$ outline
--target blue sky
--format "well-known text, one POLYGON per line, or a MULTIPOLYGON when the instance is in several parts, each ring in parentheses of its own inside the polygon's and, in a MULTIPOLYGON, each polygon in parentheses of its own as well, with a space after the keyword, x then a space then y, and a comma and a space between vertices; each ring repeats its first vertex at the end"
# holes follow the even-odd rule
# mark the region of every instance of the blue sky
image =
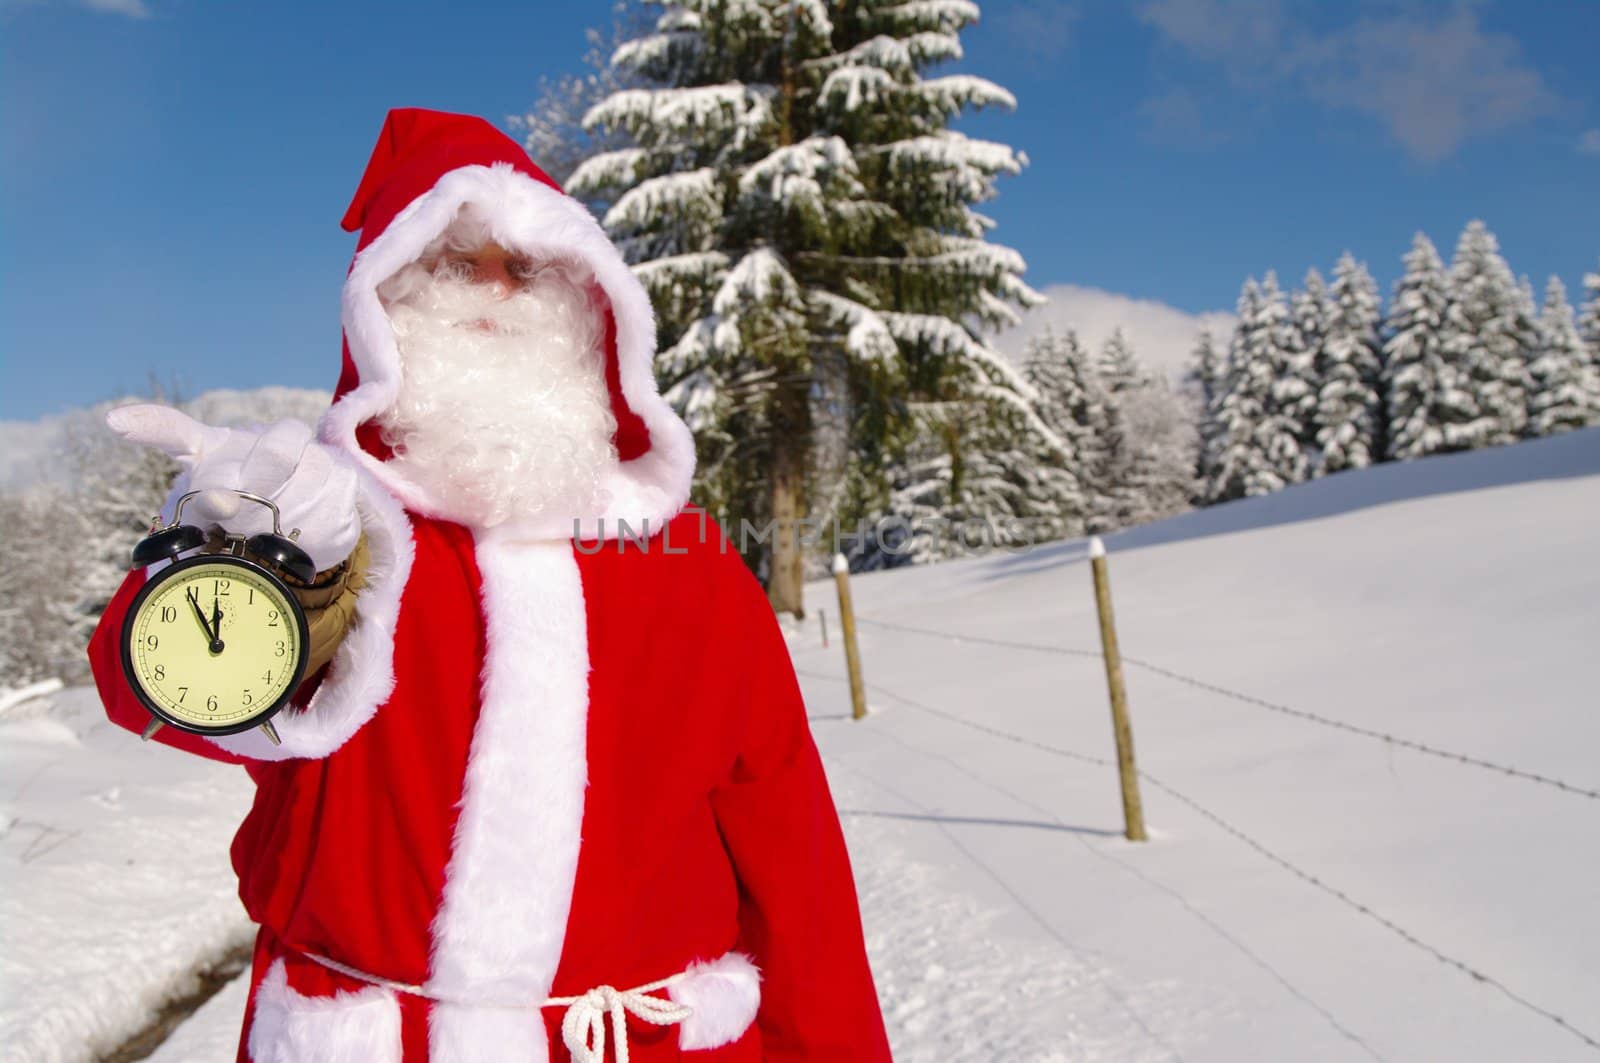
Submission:
MULTIPOLYGON (((1561 275, 1571 289, 1600 262, 1600 72, 1594 65, 1600 4, 1579 0, 1527 3, 1241 0, 993 2, 966 36, 963 70, 995 79, 1018 96, 1019 110, 965 120, 964 131, 1021 146, 1032 162, 986 210, 1000 222, 995 238, 1024 252, 1033 286, 1080 285, 1161 302, 1190 313, 1231 308, 1243 277, 1272 268, 1290 280, 1350 249, 1367 261, 1387 292, 1414 230, 1427 231, 1447 254, 1467 219, 1485 218, 1518 273, 1561 275)), ((145 388, 150 377, 177 381, 187 395, 215 387, 333 386, 339 363, 338 289, 355 239, 337 227, 387 108, 410 105, 473 112, 500 122, 532 105, 540 77, 580 68, 586 26, 608 20, 607 6, 596 4, 243 3, 188 0, 4 0, 0 15, 4 280, 0 284, 0 419, 26 419, 145 388)))

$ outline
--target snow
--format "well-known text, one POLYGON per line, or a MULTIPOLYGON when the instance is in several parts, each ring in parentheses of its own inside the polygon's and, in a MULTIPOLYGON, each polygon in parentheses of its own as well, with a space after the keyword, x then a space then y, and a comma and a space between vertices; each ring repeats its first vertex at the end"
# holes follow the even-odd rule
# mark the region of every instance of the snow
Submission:
POLYGON ((894 142, 883 149, 897 172, 903 174, 934 170, 951 186, 950 197, 966 202, 980 202, 994 197, 993 180, 997 174, 1019 174, 1026 156, 1008 145, 969 138, 954 130, 941 130, 935 133, 894 142))
POLYGON ((776 303, 788 306, 799 298, 799 287, 780 255, 767 246, 759 246, 746 254, 725 276, 712 302, 713 313, 724 318, 736 317, 743 309, 766 306, 776 303))
POLYGON ((899 350, 894 336, 884 318, 876 311, 860 303, 820 289, 815 289, 807 293, 813 305, 829 316, 838 319, 847 325, 846 348, 853 356, 867 363, 889 360, 898 356, 899 350))
POLYGON ((908 77, 912 76, 922 67, 940 62, 957 61, 964 56, 958 37, 952 32, 932 31, 911 34, 901 38, 880 34, 843 51, 809 61, 809 65, 826 69, 846 65, 878 68, 890 73, 908 77))
POLYGON ((158 744, 142 744, 137 736, 107 723, 92 689, 79 688, 19 706, 0 719, 0 856, 6 887, 0 898, 4 945, 0 953, 0 1062, 71 1063, 105 1054, 143 1026, 160 1003, 194 988, 193 972, 250 938, 253 930, 238 900, 227 847, 249 805, 252 787, 242 769, 195 758, 158 744))
POLYGON ((903 20, 912 24, 927 26, 949 31, 955 30, 979 21, 980 13, 978 5, 970 0, 909 0, 905 3, 880 8, 874 13, 880 17, 903 20))
POLYGON ((58 693, 64 687, 60 679, 47 679, 10 690, 0 690, 0 719, 15 709, 37 699, 58 693))
MULTIPOLYGON (((825 649, 816 617, 790 627, 790 645, 852 853, 868 945, 897 1061, 999 1060, 1581 1060, 1600 1048, 1599 881, 1600 719, 1593 711, 1593 638, 1600 616, 1600 571, 1593 565, 1595 516, 1600 510, 1600 428, 1525 443, 1340 473, 1267 496, 1211 508, 1105 538, 1150 843, 1125 841, 1085 541, 851 577, 870 716, 852 721, 832 578, 807 585, 808 604, 834 631, 825 649), (1452 758, 1455 754, 1529 773, 1517 776, 1452 758), (1444 756, 1373 738, 1372 734, 1424 743, 1444 756)), ((51 714, 0 724, 9 860, 35 838, 20 825, 43 815, 69 838, 10 875, 2 1041, 30 1030, 30 1059, 88 1058, 68 1032, 137 1023, 133 997, 143 975, 239 931, 224 848, 247 794, 242 775, 85 724, 94 707, 81 690, 59 697, 51 714), (185 883, 181 935, 164 886, 185 883)), ((190 1019, 152 1058, 161 1063, 216 1061, 232 1051, 244 998, 237 982, 190 1019)))
POLYGON ((846 112, 855 111, 864 107, 884 105, 888 98, 901 90, 893 75, 877 66, 850 65, 841 67, 828 74, 817 94, 822 106, 846 112))
MULTIPOLYGON (((996 983, 977 1004, 1014 999, 1005 1023, 1018 1058, 1351 1059, 1591 1059, 1594 1047, 1297 876, 1148 780, 1143 795, 1154 842, 1124 843, 1115 771, 1030 744, 1110 760, 1112 749, 1089 578, 1074 544, 853 578, 871 717, 816 724, 841 806, 897 826, 884 841, 997 913, 1013 947, 1078 959, 1100 993, 1064 978, 1032 1008, 996 983), (1060 1031, 1117 1014, 1118 1041, 1085 1047, 1060 1031), (887 623, 974 636, 960 641, 888 628, 887 623), (1072 653, 996 646, 979 638, 1055 647, 1072 653)), ((1253 696, 1597 789, 1588 647, 1600 616, 1600 577, 1590 560, 1600 495, 1600 432, 1591 430, 1517 446, 1343 474, 1264 498, 1210 509, 1107 539, 1121 645, 1127 656, 1253 696)), ((1179 682, 1130 663, 1127 670, 1137 752, 1144 770, 1356 902, 1595 1037, 1600 934, 1593 802, 1555 788, 1400 749, 1179 682)), ((814 713, 845 713, 839 654, 807 631, 794 644, 814 713)), ((980 1040, 956 1046, 896 1028, 897 1059, 1004 1059, 980 1040)), ((874 961, 892 968, 909 957, 882 940, 874 961)), ((830 589, 808 586, 811 605, 833 611, 830 589)), ((890 985, 884 1003, 893 1014, 905 989, 890 985)), ((945 1014, 961 1016, 968 1001, 950 999, 945 1014)), ((853 838, 864 816, 846 813, 853 838)))
POLYGON ((567 179, 566 189, 571 195, 592 196, 616 186, 627 186, 638 181, 642 175, 642 168, 649 154, 641 148, 631 147, 596 154, 581 162, 567 179))
POLYGON ((716 172, 709 167, 691 171, 667 174, 642 181, 621 195, 606 214, 605 223, 608 227, 623 227, 635 230, 648 230, 665 215, 696 223, 685 227, 696 233, 720 217, 721 208, 716 185, 716 172))
POLYGON ((926 79, 918 88, 919 94, 934 102, 952 117, 959 115, 965 108, 979 108, 997 106, 1007 110, 1016 110, 1016 99, 1009 91, 986 79, 970 75, 949 75, 942 77, 926 79))
POLYGON ((249 981, 248 976, 240 976, 232 981, 197 1010, 191 1018, 173 1032, 148 1059, 148 1063, 231 1063, 235 1058, 240 1037, 241 1018, 247 1004, 249 981))
POLYGON ((863 191, 856 177, 856 163, 845 140, 835 136, 813 136, 795 144, 779 147, 745 169, 737 180, 741 198, 749 200, 748 208, 762 213, 775 207, 790 211, 801 210, 820 215, 827 209, 829 197, 855 197, 863 191))
POLYGON ((613 93, 594 106, 581 120, 584 128, 610 130, 623 129, 635 133, 647 129, 669 132, 675 137, 685 138, 711 130, 731 130, 733 147, 743 147, 773 116, 767 87, 730 83, 717 85, 652 90, 630 89, 613 93))

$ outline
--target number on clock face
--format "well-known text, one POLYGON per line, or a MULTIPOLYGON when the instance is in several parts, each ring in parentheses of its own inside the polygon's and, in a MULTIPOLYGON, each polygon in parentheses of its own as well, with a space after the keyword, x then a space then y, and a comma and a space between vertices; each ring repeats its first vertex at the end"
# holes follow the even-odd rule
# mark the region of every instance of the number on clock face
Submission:
POLYGON ((300 651, 299 632, 289 603, 278 588, 252 570, 226 563, 204 563, 183 569, 142 603, 132 629, 131 654, 134 675, 147 694, 174 717, 201 726, 226 726, 250 720, 280 700, 294 679, 300 651))

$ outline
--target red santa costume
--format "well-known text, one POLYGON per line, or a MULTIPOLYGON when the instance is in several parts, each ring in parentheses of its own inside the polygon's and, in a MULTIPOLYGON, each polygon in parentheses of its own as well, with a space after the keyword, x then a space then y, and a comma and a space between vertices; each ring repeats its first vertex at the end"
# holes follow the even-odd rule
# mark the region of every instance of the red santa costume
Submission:
MULTIPOLYGON (((781 632, 758 584, 707 514, 687 502, 695 455, 690 432, 656 391, 653 317, 646 293, 593 218, 534 166, 518 146, 481 119, 410 109, 391 111, 343 225, 362 234, 343 290, 344 372, 319 436, 360 468, 359 511, 372 562, 353 623, 332 661, 276 720, 281 746, 256 731, 212 740, 164 728, 156 740, 248 768, 258 793, 231 849, 247 913, 260 924, 239 1063, 511 1063, 606 1056, 636 1060, 889 1059, 845 847, 781 632), (588 269, 605 332, 606 380, 618 426, 606 508, 476 529, 459 523, 393 469, 374 422, 395 398, 401 359, 376 286, 420 254, 469 202, 491 220, 496 242, 539 258, 576 260, 588 269)), ((123 617, 146 575, 134 571, 110 603, 89 650, 109 718, 136 733, 149 721, 120 672, 117 643, 123 617)))

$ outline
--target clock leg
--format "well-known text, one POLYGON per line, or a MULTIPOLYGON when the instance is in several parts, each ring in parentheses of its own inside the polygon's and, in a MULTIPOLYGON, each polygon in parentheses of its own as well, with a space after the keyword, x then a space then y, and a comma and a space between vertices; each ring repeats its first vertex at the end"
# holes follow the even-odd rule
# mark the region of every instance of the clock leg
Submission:
POLYGON ((163 721, 153 716, 141 735, 143 741, 149 741, 154 735, 163 725, 163 721))
POLYGON ((263 722, 260 726, 261 730, 265 733, 274 746, 280 745, 281 743, 278 735, 270 720, 263 722))

